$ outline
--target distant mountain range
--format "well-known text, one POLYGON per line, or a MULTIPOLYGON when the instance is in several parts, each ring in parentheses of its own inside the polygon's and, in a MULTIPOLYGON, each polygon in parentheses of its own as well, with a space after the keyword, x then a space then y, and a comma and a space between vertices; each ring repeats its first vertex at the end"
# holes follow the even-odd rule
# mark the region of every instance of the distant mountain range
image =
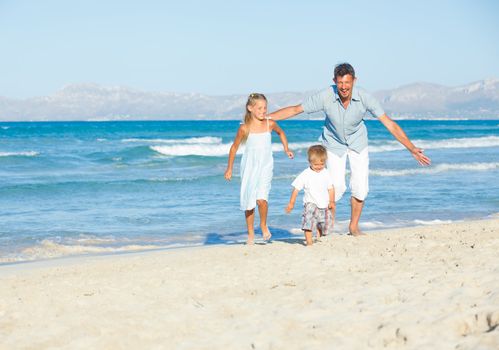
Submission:
MULTIPOLYGON (((154 120, 191 119, 240 119, 243 114, 247 95, 210 96, 196 93, 174 93, 146 92, 124 87, 106 87, 94 84, 76 84, 67 86, 50 96, 19 99, 0 97, 0 121, 89 120, 154 120)), ((389 115, 397 119, 423 118, 427 119, 440 118, 458 119, 462 118, 477 119, 499 119, 499 79, 488 79, 457 87, 448 87, 427 83, 416 83, 389 90, 378 91, 373 93, 380 101, 389 115)), ((289 92, 267 94, 270 112, 285 106, 300 103, 315 91, 289 92)), ((303 115, 302 118, 320 118, 320 115, 311 116, 303 115)))
POLYGON ((427 83, 417 83, 404 86, 395 89, 380 91, 373 93, 380 101, 386 110, 393 115, 401 117, 436 118, 459 118, 482 119, 495 119, 499 118, 499 79, 488 79, 457 87, 447 87, 439 85, 427 83))

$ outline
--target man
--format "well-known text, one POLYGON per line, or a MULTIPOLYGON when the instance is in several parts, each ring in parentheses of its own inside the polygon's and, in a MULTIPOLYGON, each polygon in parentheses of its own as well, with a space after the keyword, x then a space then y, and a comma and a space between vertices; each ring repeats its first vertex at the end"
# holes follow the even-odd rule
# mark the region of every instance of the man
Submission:
POLYGON ((387 116, 378 101, 366 92, 354 86, 356 80, 354 68, 349 63, 342 63, 335 67, 333 80, 335 84, 320 92, 310 97, 302 104, 283 108, 268 115, 269 119, 280 120, 287 119, 303 112, 312 113, 321 111, 325 113, 325 122, 320 139, 328 151, 327 167, 333 177, 335 189, 335 201, 339 200, 346 190, 345 177, 347 156, 349 160, 351 175, 350 179, 351 197, 351 218, 349 226, 349 233, 354 236, 363 235, 358 226, 365 199, 368 193, 368 170, 369 164, 367 131, 363 119, 367 112, 378 119, 388 130, 413 156, 423 167, 431 164, 431 160, 424 154, 422 149, 418 148, 412 143, 398 124, 387 116))

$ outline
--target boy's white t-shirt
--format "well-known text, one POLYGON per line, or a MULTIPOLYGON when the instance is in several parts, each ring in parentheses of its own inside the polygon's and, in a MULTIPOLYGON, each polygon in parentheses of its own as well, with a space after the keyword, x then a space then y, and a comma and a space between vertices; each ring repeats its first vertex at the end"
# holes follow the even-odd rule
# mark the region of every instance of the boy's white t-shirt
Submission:
POLYGON ((292 186, 299 191, 304 189, 303 203, 314 203, 319 208, 327 208, 329 203, 329 194, 328 190, 334 187, 332 177, 327 169, 324 169, 319 172, 316 172, 309 167, 298 175, 296 179, 292 182, 292 186))

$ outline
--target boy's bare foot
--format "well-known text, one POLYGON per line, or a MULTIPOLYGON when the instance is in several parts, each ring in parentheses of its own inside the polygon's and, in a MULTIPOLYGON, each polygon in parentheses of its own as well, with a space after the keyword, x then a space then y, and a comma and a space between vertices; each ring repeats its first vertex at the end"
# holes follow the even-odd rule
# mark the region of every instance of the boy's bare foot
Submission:
POLYGON ((252 239, 247 238, 249 239, 246 241, 246 245, 254 245, 254 240, 252 239))
POLYGON ((266 227, 264 228, 262 228, 262 233, 263 239, 264 241, 268 241, 270 240, 272 236, 268 228, 266 227))
POLYGON ((305 245, 308 246, 312 246, 313 244, 313 242, 312 231, 304 230, 305 238, 305 245))
POLYGON ((316 237, 316 241, 320 242, 321 238, 323 235, 321 231, 322 230, 317 229, 316 237))

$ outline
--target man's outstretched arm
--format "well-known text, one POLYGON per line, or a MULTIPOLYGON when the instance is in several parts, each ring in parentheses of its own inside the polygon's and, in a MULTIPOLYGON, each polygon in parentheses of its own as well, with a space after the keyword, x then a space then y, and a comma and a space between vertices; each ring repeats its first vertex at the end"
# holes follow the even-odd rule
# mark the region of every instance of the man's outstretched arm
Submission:
POLYGON ((410 151, 414 158, 423 166, 427 166, 431 164, 430 158, 425 155, 423 150, 415 146, 409 139, 401 127, 394 121, 385 114, 378 118, 382 123, 395 138, 410 151))
POLYGON ((287 119, 292 117, 303 112, 303 108, 301 104, 299 105, 291 106, 280 109, 272 113, 266 115, 270 118, 277 121, 287 119))

